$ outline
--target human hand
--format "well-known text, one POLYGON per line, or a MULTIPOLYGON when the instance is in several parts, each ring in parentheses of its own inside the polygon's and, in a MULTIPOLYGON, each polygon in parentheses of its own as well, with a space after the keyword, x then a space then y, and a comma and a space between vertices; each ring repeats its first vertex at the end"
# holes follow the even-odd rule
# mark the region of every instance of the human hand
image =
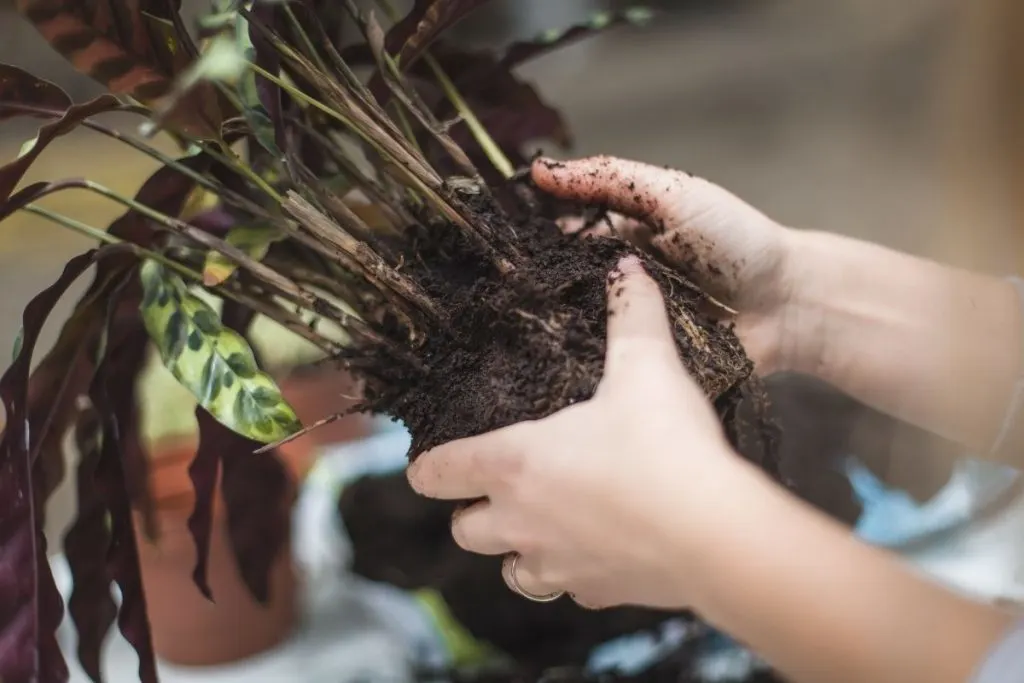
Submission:
MULTIPOLYGON (((790 255, 793 233, 717 185, 682 172, 609 157, 596 157, 566 162, 539 159, 533 163, 532 176, 539 188, 562 199, 603 206, 614 212, 610 226, 606 221, 588 228, 588 234, 610 235, 614 233, 656 254, 704 288, 711 295, 737 312, 737 333, 761 374, 792 368, 796 361, 792 357, 811 341, 794 333, 787 314, 793 280, 790 255)), ((583 221, 570 221, 563 227, 570 231, 581 230, 583 221)))
POLYGON ((411 485, 424 496, 454 500, 482 500, 454 514, 452 532, 460 547, 487 555, 518 553, 515 575, 522 589, 536 596, 566 590, 580 603, 594 608, 627 603, 678 609, 689 602, 687 578, 704 539, 713 541, 717 504, 727 500, 732 473, 746 466, 731 453, 712 407, 679 360, 661 292, 635 257, 627 257, 609 277, 608 341, 604 375, 594 397, 541 420, 523 423, 435 448, 416 459, 407 472, 411 485))

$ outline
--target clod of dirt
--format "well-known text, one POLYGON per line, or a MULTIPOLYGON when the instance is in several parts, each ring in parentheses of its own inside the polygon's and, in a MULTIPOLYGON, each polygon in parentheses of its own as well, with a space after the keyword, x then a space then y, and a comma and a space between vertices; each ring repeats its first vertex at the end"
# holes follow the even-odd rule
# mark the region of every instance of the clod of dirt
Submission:
MULTIPOLYGON (((419 370, 398 363, 374 368, 377 376, 367 378, 367 396, 370 407, 402 420, 412 434, 411 456, 446 442, 548 415, 593 396, 603 373, 606 336, 606 282, 620 258, 635 253, 664 292, 681 360, 709 397, 717 401, 724 420, 731 422, 739 395, 760 393, 752 376, 753 367, 732 330, 707 314, 708 296, 681 275, 618 238, 582 238, 566 235, 533 204, 513 218, 482 192, 461 197, 493 237, 497 251, 512 255, 513 270, 504 274, 460 232, 448 224, 432 224, 405 249, 403 274, 417 282, 448 314, 450 327, 430 331, 417 355, 427 367, 419 370)), ((774 453, 767 447, 758 456, 765 468, 774 469, 774 453)), ((755 415, 761 426, 768 424, 766 408, 755 415)))

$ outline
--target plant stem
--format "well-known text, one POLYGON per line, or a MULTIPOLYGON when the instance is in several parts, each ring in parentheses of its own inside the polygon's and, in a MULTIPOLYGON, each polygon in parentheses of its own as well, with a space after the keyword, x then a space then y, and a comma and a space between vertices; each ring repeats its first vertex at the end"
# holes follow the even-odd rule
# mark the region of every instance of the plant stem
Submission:
POLYGON ((138 256, 152 259, 186 277, 202 281, 202 274, 189 268, 185 265, 156 252, 126 241, 98 228, 91 226, 59 213, 34 204, 29 204, 21 210, 37 215, 85 236, 106 244, 125 244, 138 256))
POLYGON ((28 204, 22 210, 44 218, 64 227, 106 244, 124 244, 139 257, 153 259, 184 277, 194 281, 215 294, 251 308, 280 324, 294 333, 305 338, 322 350, 330 354, 338 353, 341 347, 336 343, 321 336, 313 330, 298 316, 250 296, 224 287, 209 288, 203 285, 203 274, 162 254, 121 239, 107 232, 64 215, 34 204, 28 204))
MULTIPOLYGON (((511 179, 515 174, 514 167, 472 110, 465 101, 461 94, 437 61, 428 50, 422 56, 434 74, 449 100, 466 123, 470 131, 488 158, 498 171, 507 179, 511 179)), ((376 4, 385 12, 392 21, 397 21, 399 17, 398 13, 389 0, 376 0, 376 4)))
POLYGON ((215 150, 208 144, 201 141, 196 142, 203 152, 234 170, 248 179, 276 203, 280 204, 284 201, 284 197, 280 194, 227 147, 225 146, 227 153, 222 153, 215 150))
MULTIPOLYGON (((202 187, 218 195, 229 199, 237 205, 255 215, 269 217, 269 215, 263 208, 239 194, 183 164, 174 158, 149 145, 90 119, 86 119, 81 122, 82 126, 122 143, 167 166, 186 176, 202 187)), ((65 112, 38 107, 4 102, 0 104, 0 110, 14 110, 49 118, 59 118, 65 112)), ((146 111, 131 105, 115 110, 142 115, 147 115, 146 111)))
POLYGON ((515 168, 466 102, 454 84, 433 56, 428 51, 422 57, 431 69, 452 105, 466 123, 472 135, 492 164, 506 179, 511 179, 515 174, 515 168))
POLYGON ((328 74, 328 68, 319 54, 309 36, 304 29, 288 3, 284 3, 284 10, 289 21, 308 51, 309 57, 315 61, 322 71, 328 74))

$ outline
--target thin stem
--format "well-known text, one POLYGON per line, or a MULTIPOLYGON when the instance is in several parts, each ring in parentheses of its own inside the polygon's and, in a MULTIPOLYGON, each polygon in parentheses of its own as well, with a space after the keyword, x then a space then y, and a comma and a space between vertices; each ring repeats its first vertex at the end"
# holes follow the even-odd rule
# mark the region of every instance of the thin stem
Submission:
MULTIPOLYGON (((465 101, 461 94, 437 61, 428 50, 423 54, 423 58, 431 69, 452 105, 465 121, 471 133, 496 169, 507 179, 511 179, 515 174, 514 167, 472 110, 465 101)), ((397 21, 399 17, 398 12, 389 0, 376 0, 377 5, 385 12, 392 21, 397 21)))
POLYGON ((139 257, 153 259, 184 277, 194 281, 219 296, 230 299, 255 310, 309 341, 327 353, 338 353, 340 346, 311 330, 304 320, 286 310, 268 304, 258 299, 222 286, 210 288, 203 285, 203 274, 162 254, 121 239, 102 230, 64 215, 34 204, 29 204, 21 210, 44 218, 64 227, 106 244, 124 244, 139 257))
MULTIPOLYGON (((187 166, 170 156, 138 140, 90 119, 84 119, 80 125, 129 146, 166 166, 170 167, 189 178, 204 188, 229 199, 256 215, 268 215, 263 209, 251 201, 187 166)), ((0 110, 14 110, 49 118, 59 118, 64 112, 28 105, 0 102, 0 110)), ((126 106, 115 110, 142 115, 147 115, 146 111, 134 106, 126 106)))
POLYGON ((106 244, 125 244, 138 256, 152 259, 186 277, 202 281, 202 274, 189 268, 185 265, 173 260, 159 253, 121 239, 105 231, 35 204, 29 204, 21 210, 37 215, 85 236, 106 244))
POLYGON ((318 66, 327 74, 328 68, 318 52, 310 38, 295 15, 290 5, 286 3, 283 7, 289 21, 307 50, 311 59, 315 60, 318 66))
POLYGON ((466 102, 454 84, 434 57, 429 52, 422 55, 425 61, 431 69, 452 105, 466 123, 472 135, 496 169, 508 180, 515 176, 515 168, 466 102))
POLYGON ((196 143, 204 152, 213 158, 228 166, 248 179, 276 203, 280 204, 285 200, 281 195, 261 177, 225 146, 229 151, 227 155, 213 149, 209 144, 200 141, 196 143))

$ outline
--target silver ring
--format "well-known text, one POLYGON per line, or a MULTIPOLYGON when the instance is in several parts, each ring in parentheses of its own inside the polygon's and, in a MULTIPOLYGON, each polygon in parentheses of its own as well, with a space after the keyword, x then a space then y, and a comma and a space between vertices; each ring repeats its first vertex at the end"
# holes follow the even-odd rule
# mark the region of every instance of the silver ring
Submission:
POLYGON ((513 592, 522 597, 536 603, 546 603, 555 601, 565 595, 565 591, 557 591, 543 595, 537 595, 525 590, 521 585, 517 577, 516 572, 517 564, 521 556, 520 554, 514 552, 507 556, 504 560, 502 568, 503 577, 507 585, 513 592))

